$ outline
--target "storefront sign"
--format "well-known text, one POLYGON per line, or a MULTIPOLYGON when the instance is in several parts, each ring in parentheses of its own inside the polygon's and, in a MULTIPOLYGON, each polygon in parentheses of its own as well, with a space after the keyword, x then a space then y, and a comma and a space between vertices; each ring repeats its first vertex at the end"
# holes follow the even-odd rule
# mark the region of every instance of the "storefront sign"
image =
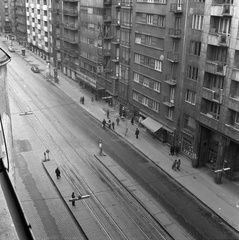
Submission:
POLYGON ((77 77, 81 79, 82 80, 95 88, 96 88, 96 80, 91 78, 84 74, 79 71, 77 71, 77 77))

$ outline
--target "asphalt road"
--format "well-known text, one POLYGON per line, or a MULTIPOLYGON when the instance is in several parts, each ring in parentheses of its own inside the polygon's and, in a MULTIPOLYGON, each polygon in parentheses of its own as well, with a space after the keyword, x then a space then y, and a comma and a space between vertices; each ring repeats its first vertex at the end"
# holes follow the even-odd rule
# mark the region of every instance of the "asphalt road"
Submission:
MULTIPOLYGON (((172 179, 142 154, 129 145, 123 140, 110 131, 102 129, 101 124, 93 118, 79 106, 57 88, 40 75, 34 75, 30 72, 30 67, 22 60, 17 61, 13 58, 10 68, 11 72, 10 76, 10 80, 12 87, 12 98, 15 98, 19 108, 24 112, 29 111, 33 112, 34 118, 31 122, 32 128, 38 131, 40 126, 46 132, 41 135, 38 133, 47 147, 52 147, 56 153, 59 146, 66 159, 76 164, 79 158, 72 149, 87 149, 88 153, 92 155, 98 151, 98 140, 103 140, 104 147, 104 151, 116 161, 148 194, 153 201, 164 208, 171 216, 182 228, 196 239, 238 239, 238 236, 224 222, 192 196, 185 191, 172 179)), ((33 180, 25 178, 26 183, 33 180)), ((54 227, 60 232, 58 224, 54 227)), ((21 174, 24 176, 24 170, 21 174)))

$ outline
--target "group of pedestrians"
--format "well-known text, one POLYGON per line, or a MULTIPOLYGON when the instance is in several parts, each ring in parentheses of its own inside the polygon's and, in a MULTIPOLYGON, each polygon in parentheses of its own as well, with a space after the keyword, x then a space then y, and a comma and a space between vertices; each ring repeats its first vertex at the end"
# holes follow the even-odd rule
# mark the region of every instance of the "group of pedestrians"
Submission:
POLYGON ((169 155, 175 156, 174 155, 174 153, 177 157, 178 156, 179 150, 179 146, 177 146, 171 145, 170 147, 170 151, 169 155))

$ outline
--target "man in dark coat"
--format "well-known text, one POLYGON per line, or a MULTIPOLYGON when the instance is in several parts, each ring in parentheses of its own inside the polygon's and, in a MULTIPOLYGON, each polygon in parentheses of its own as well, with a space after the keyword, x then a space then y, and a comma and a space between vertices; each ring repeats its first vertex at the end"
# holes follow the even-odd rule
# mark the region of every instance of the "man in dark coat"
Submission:
POLYGON ((60 177, 60 171, 58 167, 57 167, 55 171, 57 179, 61 178, 60 177))
POLYGON ((137 127, 135 133, 137 139, 138 139, 139 133, 139 129, 137 127))

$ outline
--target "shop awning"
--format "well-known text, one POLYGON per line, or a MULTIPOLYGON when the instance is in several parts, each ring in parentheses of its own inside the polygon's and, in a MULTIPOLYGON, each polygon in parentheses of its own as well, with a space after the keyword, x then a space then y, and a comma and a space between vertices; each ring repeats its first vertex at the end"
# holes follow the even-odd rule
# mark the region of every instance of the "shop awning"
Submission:
POLYGON ((154 133, 155 132, 159 130, 163 125, 157 122, 151 118, 149 117, 148 117, 140 123, 143 125, 152 132, 154 133))

